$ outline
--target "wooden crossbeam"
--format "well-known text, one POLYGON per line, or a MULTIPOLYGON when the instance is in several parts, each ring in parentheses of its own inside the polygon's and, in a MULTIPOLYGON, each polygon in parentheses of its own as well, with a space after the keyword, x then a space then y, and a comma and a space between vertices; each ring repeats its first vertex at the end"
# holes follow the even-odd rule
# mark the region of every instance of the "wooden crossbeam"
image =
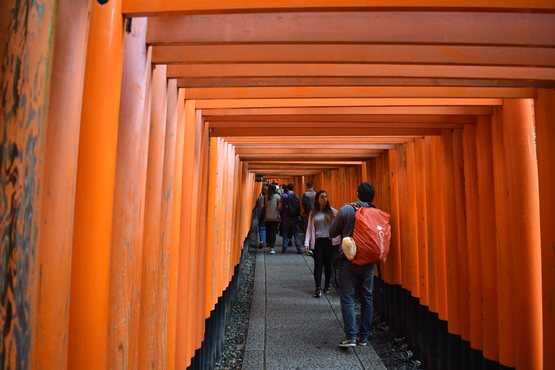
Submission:
POLYGON ((476 87, 375 87, 350 86, 352 87, 259 87, 237 88, 191 88, 185 90, 185 99, 253 99, 257 98, 278 99, 294 98, 301 101, 307 98, 412 98, 420 97, 429 98, 537 98, 536 88, 498 88, 476 87))

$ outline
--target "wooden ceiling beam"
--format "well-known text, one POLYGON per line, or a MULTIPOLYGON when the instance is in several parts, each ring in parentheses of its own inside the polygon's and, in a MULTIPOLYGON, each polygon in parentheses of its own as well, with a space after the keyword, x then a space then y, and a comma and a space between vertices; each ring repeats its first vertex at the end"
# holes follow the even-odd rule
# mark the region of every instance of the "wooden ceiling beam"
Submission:
POLYGON ((277 121, 270 123, 267 121, 246 121, 242 122, 236 121, 207 121, 210 128, 265 128, 269 126, 276 129, 302 128, 317 129, 326 129, 335 127, 350 128, 441 128, 462 129, 465 125, 461 123, 443 122, 347 122, 343 121, 323 122, 291 121, 277 121))
POLYGON ((196 109, 231 108, 285 108, 290 109, 292 113, 295 108, 300 108, 319 107, 318 111, 322 112, 322 109, 330 108, 340 110, 338 107, 351 107, 348 109, 354 109, 354 107, 385 107, 393 112, 398 110, 402 111, 404 107, 419 107, 426 106, 423 111, 435 106, 450 106, 448 108, 459 106, 501 106, 504 101, 500 98, 464 98, 460 97, 450 98, 425 98, 420 97, 416 98, 318 98, 296 99, 292 98, 284 99, 222 99, 200 100, 195 102, 196 109))
POLYGON ((293 98, 301 101, 308 98, 418 98, 537 98, 537 93, 535 88, 522 87, 518 88, 502 87, 504 88, 472 87, 400 87, 396 86, 392 87, 385 86, 373 87, 351 86, 353 87, 258 87, 236 88, 193 88, 185 89, 184 98, 193 100, 206 99, 284 99, 293 98))
POLYGON ((277 151, 275 152, 265 152, 241 154, 239 158, 244 161, 264 159, 275 159, 280 160, 295 159, 314 160, 312 159, 325 160, 323 159, 332 160, 363 160, 380 156, 382 152, 375 152, 363 153, 359 152, 351 153, 318 153, 314 152, 310 153, 281 153, 277 151))
POLYGON ((235 147, 235 153, 241 155, 253 155, 278 154, 282 153, 284 156, 297 155, 301 156, 322 154, 323 156, 348 155, 358 154, 362 155, 371 154, 380 154, 385 149, 359 148, 329 148, 328 146, 324 147, 310 147, 306 148, 283 145, 282 147, 253 148, 243 147, 235 147))
MULTIPOLYGON (((344 143, 351 143, 355 142, 359 144, 400 144, 414 141, 414 137, 403 137, 399 136, 393 137, 381 137, 377 136, 373 137, 348 136, 336 137, 322 137, 304 136, 276 137, 267 136, 269 137, 223 137, 224 141, 234 145, 255 144, 259 144, 270 145, 287 143, 288 144, 304 144, 316 143, 319 145, 326 145, 344 143)), ((290 162, 294 164, 298 162, 290 162)), ((329 163, 327 162, 319 162, 322 163, 329 163)))
MULTIPOLYGON (((382 11, 371 6, 364 11, 349 11, 347 4, 333 12, 321 12, 271 13, 271 9, 266 8, 260 13, 249 13, 247 8, 241 8, 244 14, 228 14, 224 11, 217 14, 180 16, 150 17, 146 40, 149 45, 220 43, 268 43, 272 44, 289 43, 353 43, 463 45, 491 45, 555 47, 555 3, 551 0, 537 0, 550 5, 545 9, 550 13, 540 13, 429 11, 419 1, 416 7, 413 0, 410 9, 400 9, 400 11, 382 11)), ((192 4, 192 1, 143 0, 144 11, 154 3, 161 2, 168 7, 173 3, 192 4)), ((125 10, 125 4, 134 0, 125 0, 123 12, 127 17, 142 16, 137 13, 133 14, 125 10)), ((252 0, 262 7, 267 1, 252 0)), ((535 0, 520 0, 521 4, 532 3, 535 0)), ((307 6, 308 2, 297 1, 296 4, 307 6)), ((442 0, 437 3, 449 4, 451 0, 442 0)), ((498 4, 510 2, 499 0, 498 4)), ((194 1, 200 5, 206 2, 194 1)), ((471 10, 471 4, 468 4, 467 10, 471 10)))
POLYGON ((235 145, 236 153, 240 151, 247 150, 257 151, 264 150, 301 149, 299 150, 312 149, 321 150, 324 146, 327 151, 356 150, 385 150, 396 149, 396 144, 374 143, 364 143, 353 142, 349 143, 329 143, 325 145, 321 143, 300 143, 296 144, 286 143, 262 144, 258 143, 238 144, 235 145))
MULTIPOLYGON (((401 121, 404 119, 399 116, 405 115, 411 116, 426 115, 454 116, 463 115, 491 115, 493 111, 492 106, 482 105, 474 105, 471 101, 467 106, 456 104, 447 103, 448 99, 443 101, 448 106, 414 106, 414 103, 407 106, 343 106, 319 107, 315 108, 311 107, 299 107, 261 108, 224 108, 202 109, 203 115, 208 118, 230 116, 236 115, 241 116, 258 115, 281 116, 297 116, 324 115, 328 114, 339 115, 389 115, 398 116, 401 121)), ((502 104, 502 99, 486 99, 493 106, 502 104)), ((275 120, 280 120, 277 116, 275 120)))
POLYGON ((465 86, 488 87, 522 87, 553 88, 555 85, 555 81, 504 80, 482 79, 458 79, 436 78, 401 78, 379 77, 216 77, 190 77, 177 78, 177 85, 179 88, 200 87, 246 87, 269 86, 465 86))
POLYGON ((168 65, 167 72, 168 78, 193 77, 213 78, 242 77, 350 77, 358 76, 367 77, 400 78, 429 78, 509 80, 516 80, 520 79, 546 81, 555 81, 555 68, 543 67, 489 66, 449 65, 384 64, 340 63, 260 63, 256 64, 202 64, 168 65))
POLYGON ((287 130, 279 130, 279 127, 267 127, 265 128, 210 128, 210 136, 216 137, 237 136, 251 137, 252 136, 319 136, 416 136, 420 137, 427 136, 434 136, 441 135, 442 128, 405 128, 401 129, 389 128, 352 128, 332 127, 320 130, 316 130, 311 128, 290 128, 287 130))
POLYGON ((177 45, 157 46, 153 47, 152 60, 153 64, 188 64, 219 63, 223 64, 232 63, 354 63, 409 64, 481 65, 532 66, 555 67, 555 49, 551 48, 529 47, 511 47, 495 45, 479 46, 433 45, 420 45, 348 44, 266 44, 228 45, 211 45, 177 45))
POLYGON ((429 114, 415 115, 388 115, 384 114, 370 115, 325 114, 301 115, 228 115, 204 115, 205 122, 215 123, 252 121, 253 122, 347 122, 354 122, 375 123, 379 122, 388 123, 447 123, 471 124, 476 123, 476 117, 468 115, 433 115, 429 114))

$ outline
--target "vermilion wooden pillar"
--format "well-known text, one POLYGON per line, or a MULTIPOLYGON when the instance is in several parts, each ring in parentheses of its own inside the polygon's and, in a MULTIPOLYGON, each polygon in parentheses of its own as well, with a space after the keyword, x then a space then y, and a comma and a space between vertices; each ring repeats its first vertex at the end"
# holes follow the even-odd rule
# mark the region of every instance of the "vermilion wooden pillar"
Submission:
POLYGON ((417 217, 418 239, 418 257, 419 265, 418 269, 419 273, 419 290, 420 303, 425 306, 429 306, 428 271, 427 226, 426 195, 426 173, 425 156, 424 139, 419 138, 415 140, 415 165, 416 169, 415 178, 416 195, 417 217))
POLYGON ((402 285, 402 276, 400 236, 400 223, 399 200, 399 195, 398 190, 399 184, 397 166, 397 152, 394 150, 389 150, 389 163, 391 206, 391 216, 390 220, 391 226, 391 238, 390 251, 388 255, 388 260, 392 260, 390 264, 393 275, 393 279, 389 284, 402 285))
POLYGON ((52 81, 49 104, 47 112, 48 122, 44 163, 45 174, 42 186, 42 204, 37 259, 37 265, 40 271, 40 287, 37 310, 37 321, 35 333, 35 367, 46 369, 67 369, 67 337, 69 322, 67 303, 69 299, 71 271, 71 248, 73 233, 73 220, 77 158, 86 54, 86 46, 90 0, 78 1, 60 0, 56 22, 55 47, 52 65, 52 81))
POLYGON ((460 335, 460 311, 461 307, 460 296, 460 280, 465 277, 459 275, 458 260, 458 237, 455 192, 455 183, 453 145, 453 137, 452 130, 443 130, 441 137, 441 166, 443 198, 444 203, 443 214, 445 231, 444 234, 444 239, 446 271, 445 276, 446 282, 448 329, 450 333, 460 335))
POLYGON ((121 368, 138 368, 141 279, 143 248, 144 213, 149 127, 145 112, 150 112, 149 105, 151 66, 151 54, 145 43, 147 19, 139 18, 133 20, 131 27, 132 32, 125 35, 125 49, 123 65, 118 137, 116 171, 114 193, 113 227, 111 253, 108 353, 108 367, 121 368))
POLYGON ((481 253, 482 300, 483 344, 483 354, 486 359, 497 362, 499 358, 498 331, 498 300, 497 296, 498 278, 498 266, 489 261, 497 261, 496 234, 497 230, 496 221, 494 180, 491 118, 487 116, 479 116, 477 124, 476 137, 477 161, 478 191, 478 217, 480 226, 479 235, 480 244, 478 249, 481 253))
POLYGON ((426 149, 426 196, 428 251, 428 272, 429 294, 429 307, 431 312, 438 313, 441 320, 447 320, 447 296, 445 256, 444 239, 443 193, 442 190, 441 169, 438 163, 441 157, 440 146, 440 137, 425 137, 426 149))
POLYGON ((201 168, 201 147, 209 146, 203 143, 204 138, 201 126, 202 122, 199 114, 195 109, 195 100, 185 100, 184 121, 183 173, 181 212, 181 223, 180 230, 181 234, 179 260, 178 284, 176 349, 176 368, 185 368, 189 366, 195 350, 199 348, 202 340, 204 325, 205 290, 204 271, 204 257, 199 255, 205 251, 199 250, 198 245, 203 245, 201 240, 203 236, 198 233, 203 225, 199 225, 202 213, 199 209, 199 205, 206 191, 206 186, 203 190, 201 179, 203 174, 201 168))
POLYGON ((499 362, 506 366, 515 367, 515 356, 514 305, 514 278, 511 269, 512 263, 511 244, 512 234, 510 213, 514 211, 510 207, 509 200, 510 192, 508 185, 511 175, 508 160, 507 147, 504 143, 505 137, 503 131, 504 122, 500 108, 496 106, 492 120, 492 139, 493 145, 495 200, 495 213, 497 230, 496 234, 495 247, 497 251, 496 258, 497 275, 498 281, 497 291, 499 310, 496 319, 498 323, 499 337, 498 341, 499 351, 499 362))
POLYGON ((151 117, 149 123, 148 156, 145 201, 145 218, 141 286, 141 299, 139 349, 139 367, 145 367, 152 363, 156 367, 164 368, 165 348, 165 341, 162 320, 166 313, 166 302, 163 286, 163 276, 167 265, 162 243, 162 232, 160 222, 162 214, 164 167, 164 157, 166 153, 165 139, 166 133, 167 93, 166 66, 156 66, 153 71, 152 78, 152 100, 151 117))
MULTIPOLYGON (((184 114, 184 89, 179 89, 177 93, 177 99, 170 106, 175 104, 175 118, 177 123, 176 134, 175 164, 174 165, 173 179, 172 226, 170 252, 171 257, 170 266, 168 296, 168 323, 166 365, 166 369, 175 369, 177 347, 176 343, 177 337, 178 286, 180 246, 181 236, 181 226, 183 175, 183 160, 185 123, 184 114)), ((167 116, 171 118, 174 114, 170 109, 167 116)))
POLYGON ((405 144, 400 144, 396 146, 396 169, 395 176, 397 180, 398 200, 399 203, 398 208, 399 212, 398 217, 399 230, 398 234, 399 238, 399 252, 398 256, 400 263, 400 271, 399 271, 401 278, 400 283, 403 288, 410 291, 409 271, 410 269, 410 251, 409 228, 411 227, 408 214, 408 202, 409 204, 407 185, 407 157, 405 144))
POLYGON ((538 97, 535 103, 535 112, 537 135, 536 135, 538 158, 538 169, 540 205, 541 245, 542 253, 543 309, 543 342, 544 346, 543 369, 555 368, 555 352, 554 348, 555 340, 555 307, 553 303, 555 295, 555 229, 552 224, 555 217, 555 196, 553 192, 555 188, 555 155, 554 151, 555 131, 555 94, 555 90, 538 89, 538 97))
POLYGON ((74 368, 102 368, 106 367, 107 353, 109 289, 112 218, 117 137, 122 66, 124 22, 121 13, 121 1, 115 0, 102 6, 93 1, 91 12, 82 113, 77 174, 71 288, 69 339, 69 367, 74 368))
MULTIPOLYGON (((175 368, 168 364, 168 342, 175 342, 171 334, 175 325, 175 310, 171 311, 172 300, 176 296, 169 289, 174 289, 175 283, 169 277, 176 276, 176 272, 172 271, 173 267, 178 265, 178 249, 172 245, 173 226, 175 193, 176 163, 176 152, 177 146, 182 144, 177 142, 178 137, 177 104, 177 82, 174 78, 167 81, 165 133, 164 144, 164 154, 162 171, 161 204, 159 225, 160 231, 159 261, 159 279, 157 293, 158 312, 157 329, 159 333, 159 346, 156 356, 161 368, 175 368)), ((174 351, 169 351, 173 364, 174 351)))
POLYGON ((420 295, 419 283, 418 238, 417 202, 417 189, 416 175, 417 169, 415 163, 415 146, 414 142, 408 142, 405 144, 406 148, 406 167, 407 189, 408 204, 407 205, 407 221, 409 225, 407 240, 409 244, 408 265, 407 277, 410 282, 407 288, 410 290, 413 297, 419 297, 420 295))
POLYGON ((461 306, 459 310, 460 318, 460 334, 462 339, 466 341, 470 341, 470 331, 469 298, 470 294, 469 287, 469 265, 466 226, 466 205, 465 188, 464 163, 462 129, 457 129, 453 131, 452 140, 453 154, 454 190, 455 198, 456 220, 457 235, 456 262, 458 266, 459 284, 459 301, 461 306))
POLYGON ((483 329, 482 320, 482 254, 480 246, 479 200, 478 189, 478 164, 476 142, 476 135, 477 129, 476 125, 465 125, 463 132, 463 140, 465 191, 466 236, 467 242, 466 250, 468 255, 466 259, 468 263, 468 275, 469 327, 469 336, 468 340, 472 348, 476 350, 483 350, 482 333, 483 329))
MULTIPOLYGON (((56 0, 34 1, 23 0, 2 3, 0 49, 1 65, 0 82, 2 88, 0 115, 2 122, 0 167, 2 174, 0 178, 0 231, 1 235, 0 252, 2 260, 0 264, 0 325, 2 336, 0 347, 0 368, 34 368, 34 352, 38 297, 43 296, 40 291, 40 267, 37 263, 45 263, 49 273, 58 266, 65 268, 61 280, 60 292, 66 293, 61 299, 67 298, 67 258, 56 260, 60 256, 48 254, 50 248, 67 248, 68 240, 62 234, 59 240, 65 242, 65 246, 48 246, 39 258, 45 258, 39 262, 36 253, 41 247, 37 242, 42 224, 41 203, 45 155, 45 140, 47 136, 48 97, 50 90, 54 35, 56 24, 56 0)), ((63 314, 64 323, 55 323, 47 329, 65 332, 67 314, 63 314)), ((59 302, 55 299, 46 303, 59 313, 59 302)), ((59 152, 53 161, 60 161, 59 152)), ((67 189, 68 183, 66 178, 63 186, 67 189)), ((68 210, 71 204, 66 204, 64 210, 68 210)), ((53 293, 45 290, 45 296, 53 293)), ((59 351, 54 356, 61 356, 59 351)), ((53 286, 47 283, 48 289, 53 286)), ((75 126, 69 130, 74 132, 75 126)))
POLYGON ((197 142, 195 149, 195 159, 198 170, 198 175, 195 179, 197 189, 196 204, 195 210, 196 210, 198 220, 195 231, 198 236, 194 245, 194 249, 198 249, 196 262, 198 266, 198 271, 199 280, 194 289, 196 289, 196 295, 202 299, 200 302, 193 298, 193 302, 197 315, 195 322, 197 339, 195 345, 199 348, 204 337, 205 329, 205 319, 210 316, 210 307, 205 303, 209 301, 206 281, 207 279, 207 268, 206 264, 208 263, 206 251, 202 247, 208 244, 207 238, 208 232, 207 226, 208 220, 208 199, 210 195, 209 188, 209 141, 211 140, 208 134, 208 127, 204 124, 202 116, 202 111, 197 110, 195 120, 195 135, 197 142))
POLYGON ((212 261, 217 258, 218 253, 215 249, 220 249, 225 245, 225 241, 218 239, 219 235, 215 225, 224 225, 223 209, 227 206, 222 203, 226 201, 222 193, 224 184, 220 181, 223 174, 226 155, 221 138, 210 138, 210 155, 209 186, 207 210, 207 240, 206 247, 199 253, 204 253, 208 262, 206 265, 206 275, 200 277, 205 281, 207 290, 205 295, 206 300, 205 305, 209 312, 213 307, 213 299, 218 283, 218 278, 224 265, 215 270, 212 261))
POLYGON ((534 132, 534 123, 532 101, 524 99, 505 99, 503 107, 503 127, 505 150, 508 167, 507 173, 511 175, 508 179, 509 200, 508 204, 510 219, 509 223, 511 240, 507 246, 511 262, 510 273, 514 278, 513 296, 515 335, 516 360, 515 364, 518 369, 538 370, 543 368, 542 325, 542 286, 537 282, 541 281, 541 245, 539 215, 538 171, 534 132))

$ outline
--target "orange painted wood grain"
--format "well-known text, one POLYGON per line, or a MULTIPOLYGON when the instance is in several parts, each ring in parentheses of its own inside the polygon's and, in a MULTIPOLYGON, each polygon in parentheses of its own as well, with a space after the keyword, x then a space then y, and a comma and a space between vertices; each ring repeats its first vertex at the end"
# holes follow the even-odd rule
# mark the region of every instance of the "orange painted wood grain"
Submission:
MULTIPOLYGON (((67 339, 69 320, 67 305, 70 295, 71 265, 71 256, 77 158, 85 68, 88 21, 87 15, 90 7, 90 0, 73 2, 59 1, 54 40, 55 48, 51 63, 52 70, 47 119, 44 165, 44 176, 42 188, 42 203, 37 255, 37 265, 40 271, 40 288, 38 292, 37 320, 34 335, 34 344, 27 347, 34 350, 34 364, 28 367, 67 369, 68 344, 67 339)), ((37 40, 48 41, 41 36, 37 40)))
POLYGON ((76 184, 75 210, 72 259, 70 318, 68 342, 68 365, 71 369, 86 366, 94 368, 105 368, 107 359, 109 289, 114 183, 115 179, 116 151, 123 54, 123 39, 124 27, 121 12, 121 1, 115 1, 102 6, 94 2, 91 9, 82 112, 76 184))

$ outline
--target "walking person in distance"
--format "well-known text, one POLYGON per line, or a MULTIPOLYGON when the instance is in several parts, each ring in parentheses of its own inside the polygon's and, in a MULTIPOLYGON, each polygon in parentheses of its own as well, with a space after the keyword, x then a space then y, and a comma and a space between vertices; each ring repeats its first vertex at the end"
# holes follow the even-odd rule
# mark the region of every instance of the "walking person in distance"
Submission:
POLYGON ((268 182, 264 180, 261 190, 261 192, 257 200, 257 204, 258 226, 260 243, 259 245, 259 249, 266 247, 266 227, 264 222, 265 214, 265 200, 268 190, 268 182))
POLYGON ((298 220, 300 213, 300 204, 298 196, 294 192, 294 184, 291 183, 287 185, 287 192, 281 195, 281 199, 283 212, 282 216, 283 228, 282 232, 283 244, 282 253, 286 253, 289 238, 293 236, 295 240, 295 245, 298 253, 302 255, 302 250, 299 233, 298 232, 298 220))
POLYGON ((268 192, 265 199, 265 214, 264 223, 266 227, 266 240, 267 244, 270 248, 270 253, 275 255, 275 245, 276 237, 278 226, 281 221, 281 218, 279 212, 281 208, 280 196, 277 189, 278 189, 276 184, 271 184, 268 188, 268 192))
POLYGON ((330 226, 338 211, 330 206, 326 191, 321 190, 315 193, 313 209, 309 212, 304 246, 307 253, 313 250, 314 262, 314 272, 315 290, 314 297, 319 298, 322 294, 321 284, 322 278, 322 272, 324 271, 325 278, 324 293, 329 293, 332 274, 332 258, 334 254, 334 249, 337 248, 341 240, 340 235, 332 240, 329 234, 330 226))

